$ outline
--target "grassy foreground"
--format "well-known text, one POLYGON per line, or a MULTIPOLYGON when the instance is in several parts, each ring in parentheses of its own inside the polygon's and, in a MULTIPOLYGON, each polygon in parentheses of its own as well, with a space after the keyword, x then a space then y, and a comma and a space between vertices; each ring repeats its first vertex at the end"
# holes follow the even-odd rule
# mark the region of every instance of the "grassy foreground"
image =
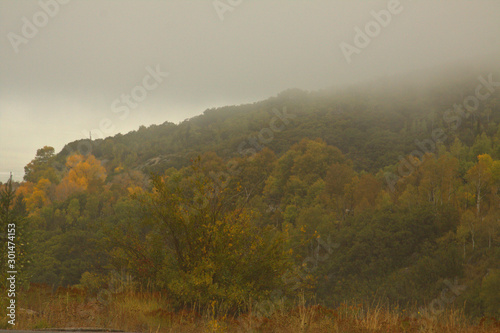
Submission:
MULTIPOLYGON (((305 306, 299 300, 293 308, 286 309, 279 306, 268 318, 250 313, 236 317, 225 315, 214 316, 215 304, 212 309, 199 309, 195 311, 181 311, 173 312, 167 297, 161 293, 128 291, 111 294, 88 295, 82 288, 59 288, 55 293, 47 286, 33 285, 28 292, 23 292, 18 295, 15 327, 7 323, 7 318, 3 315, 0 324, 0 328, 23 329, 63 328, 76 327, 96 327, 138 332, 318 332, 489 332, 500 332, 500 322, 492 318, 484 318, 473 322, 467 319, 461 310, 447 310, 436 316, 423 314, 409 315, 406 310, 393 309, 389 310, 379 307, 364 309, 360 306, 344 304, 335 309, 329 309, 319 305, 305 306)), ((2 308, 5 309, 5 300, 2 299, 2 308)))

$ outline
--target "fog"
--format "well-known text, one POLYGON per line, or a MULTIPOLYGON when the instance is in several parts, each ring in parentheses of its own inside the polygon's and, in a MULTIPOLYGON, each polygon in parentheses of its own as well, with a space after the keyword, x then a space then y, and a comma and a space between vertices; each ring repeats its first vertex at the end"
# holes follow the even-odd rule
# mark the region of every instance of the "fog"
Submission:
POLYGON ((500 1, 372 1, 232 0, 180 1, 41 0, 37 1, 0 1, 0 159, 0 181, 5 181, 12 171, 16 180, 22 179, 24 166, 34 157, 37 149, 46 145, 53 146, 58 151, 68 142, 87 137, 109 136, 137 129, 141 125, 159 124, 167 121, 178 122, 201 113, 207 108, 252 102, 267 98, 289 88, 312 90, 349 85, 354 83, 467 61, 475 61, 500 54, 500 1))

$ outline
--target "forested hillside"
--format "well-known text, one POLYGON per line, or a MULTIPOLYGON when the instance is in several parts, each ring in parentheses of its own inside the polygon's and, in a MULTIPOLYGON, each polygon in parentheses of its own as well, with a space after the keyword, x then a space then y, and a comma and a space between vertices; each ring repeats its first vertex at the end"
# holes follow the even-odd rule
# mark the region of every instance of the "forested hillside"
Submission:
POLYGON ((478 136, 484 133, 491 138, 495 136, 500 117, 494 110, 498 105, 498 76, 484 70, 481 81, 477 70, 460 68, 454 72, 449 69, 433 73, 415 74, 406 78, 386 79, 342 89, 308 92, 295 89, 288 90, 264 101, 251 104, 218 108, 206 110, 202 115, 186 120, 178 125, 167 122, 147 128, 143 126, 137 131, 103 140, 72 142, 58 156, 58 161, 63 165, 68 155, 75 151, 89 152, 105 163, 108 171, 118 167, 137 169, 147 173, 151 171, 162 171, 172 166, 177 168, 187 165, 192 158, 203 152, 212 151, 225 159, 239 157, 248 149, 261 150, 265 145, 279 155, 304 138, 321 138, 329 145, 339 148, 354 164, 354 169, 375 172, 389 165, 397 163, 401 155, 406 155, 419 148, 414 141, 432 138, 433 131, 440 130, 445 132, 442 138, 447 146, 451 145, 457 136, 464 145, 470 147, 474 145, 478 136), (475 97, 478 85, 485 87, 478 93, 485 96, 484 100, 475 97), (482 81, 493 81, 485 86, 482 81), (454 105, 462 105, 457 110, 454 105))
MULTIPOLYGON (((3 184, 2 211, 11 213, 2 222, 17 218, 20 231, 20 275, 24 281, 59 286, 79 285, 99 293, 115 271, 129 273, 137 287, 146 286, 167 291, 175 306, 216 304, 232 313, 244 312, 251 306, 290 299, 302 291, 308 298, 332 307, 348 299, 363 304, 375 303, 437 309, 463 306, 471 317, 500 317, 500 82, 500 74, 461 69, 415 75, 404 78, 385 79, 341 89, 309 92, 291 89, 263 101, 245 105, 208 109, 201 115, 176 124, 167 122, 105 139, 74 141, 57 154, 52 147, 42 146, 26 168, 25 181, 14 185, 15 199, 7 196, 8 185, 3 184)), ((2 257, 2 275, 7 262, 2 257)))

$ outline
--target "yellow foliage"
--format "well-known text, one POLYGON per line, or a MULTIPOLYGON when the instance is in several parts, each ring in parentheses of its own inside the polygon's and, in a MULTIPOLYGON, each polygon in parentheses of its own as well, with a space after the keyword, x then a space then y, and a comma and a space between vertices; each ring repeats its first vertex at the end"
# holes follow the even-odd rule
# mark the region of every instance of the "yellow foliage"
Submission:
POLYGON ((18 189, 17 193, 23 195, 26 208, 29 213, 33 213, 34 212, 45 205, 50 204, 50 200, 48 196, 50 188, 52 184, 49 180, 45 178, 41 178, 36 185, 30 182, 26 182, 21 185, 18 189))
POLYGON ((98 160, 92 155, 85 156, 78 154, 70 155, 66 162, 66 166, 70 169, 56 189, 56 197, 60 200, 64 200, 72 194, 80 191, 91 190, 95 190, 92 186, 97 187, 102 184, 103 184, 106 178, 106 171, 99 160, 98 160))
POLYGON ((143 193, 143 189, 141 187, 137 186, 131 186, 127 188, 128 193, 131 195, 138 195, 142 193, 143 193))

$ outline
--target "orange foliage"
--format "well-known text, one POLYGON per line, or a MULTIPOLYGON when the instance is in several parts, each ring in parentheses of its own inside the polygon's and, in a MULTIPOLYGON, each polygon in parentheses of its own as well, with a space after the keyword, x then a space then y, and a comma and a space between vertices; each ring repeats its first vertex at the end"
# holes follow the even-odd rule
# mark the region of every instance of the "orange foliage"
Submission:
POLYGON ((56 198, 59 200, 64 200, 74 193, 87 190, 93 192, 102 186, 106 178, 106 170, 101 164, 101 162, 91 155, 84 156, 79 154, 75 154, 68 157, 66 165, 69 169, 67 174, 56 188, 56 198))
POLYGON ((33 213, 34 212, 45 205, 50 204, 49 193, 52 184, 49 180, 45 178, 41 178, 36 185, 31 182, 26 182, 20 185, 17 191, 17 195, 22 195, 26 204, 26 208, 29 213, 33 213))

